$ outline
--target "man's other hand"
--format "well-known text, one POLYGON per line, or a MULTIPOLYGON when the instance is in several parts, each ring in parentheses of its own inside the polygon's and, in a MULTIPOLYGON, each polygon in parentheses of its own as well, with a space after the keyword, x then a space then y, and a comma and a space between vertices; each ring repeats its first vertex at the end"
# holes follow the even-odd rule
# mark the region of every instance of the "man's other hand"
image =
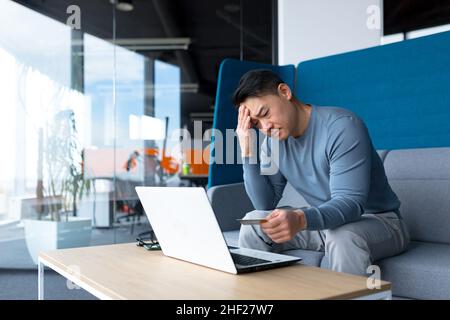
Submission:
POLYGON ((252 140, 252 136, 250 131, 252 127, 249 110, 243 104, 239 108, 238 122, 236 130, 236 134, 238 138, 241 150, 242 157, 251 157, 252 155, 251 150, 253 141, 252 140))
POLYGON ((261 227, 264 233, 265 233, 276 243, 283 243, 292 240, 297 233, 302 230, 306 229, 306 220, 305 215, 303 211, 299 209, 295 210, 281 209, 275 209, 265 218, 269 221, 261 223, 261 227))

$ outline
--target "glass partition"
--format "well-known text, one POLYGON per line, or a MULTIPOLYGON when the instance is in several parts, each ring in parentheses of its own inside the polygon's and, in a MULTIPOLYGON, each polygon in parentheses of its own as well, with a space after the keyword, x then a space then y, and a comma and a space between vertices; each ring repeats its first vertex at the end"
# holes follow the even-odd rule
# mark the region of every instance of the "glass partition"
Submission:
MULTIPOLYGON (((0 160, 0 278, 5 270, 20 271, 35 276, 38 251, 129 242, 152 230, 134 189, 138 185, 155 186, 206 186, 208 165, 204 158, 200 164, 187 165, 187 158, 207 154, 203 133, 212 126, 216 85, 220 63, 225 58, 242 58, 270 64, 272 57, 271 27, 258 28, 259 20, 253 18, 247 6, 241 11, 241 1, 220 2, 204 1, 131 1, 131 6, 119 6, 118 1, 100 0, 96 1, 68 0, 50 1, 0 0, 0 147, 3 155, 0 160), (187 136, 191 136, 193 143, 187 146, 179 142, 187 136), (200 126, 199 134, 195 135, 194 122, 200 126)), ((17 275, 17 292, 3 293, 0 280, 0 299, 14 295, 30 299, 36 298, 37 294, 20 285, 26 278, 17 275)), ((57 297, 77 295, 62 284, 57 297)), ((271 21, 271 12, 265 12, 266 21, 271 21)), ((264 8, 270 8, 271 0, 265 0, 264 8)))

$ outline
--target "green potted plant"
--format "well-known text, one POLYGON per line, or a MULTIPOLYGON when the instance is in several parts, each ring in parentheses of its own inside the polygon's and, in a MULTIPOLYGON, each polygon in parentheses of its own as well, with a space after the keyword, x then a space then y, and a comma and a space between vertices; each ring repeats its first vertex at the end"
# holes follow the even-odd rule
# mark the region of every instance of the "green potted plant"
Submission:
POLYGON ((37 197, 40 204, 36 211, 37 215, 36 219, 24 219, 25 237, 29 253, 36 264, 39 251, 45 251, 57 249, 85 246, 89 245, 92 227, 92 218, 78 217, 77 206, 79 200, 85 195, 92 191, 90 180, 85 180, 83 173, 83 152, 79 145, 74 112, 70 109, 57 112, 53 122, 48 125, 42 152, 42 162, 43 172, 42 181, 38 183, 37 197))

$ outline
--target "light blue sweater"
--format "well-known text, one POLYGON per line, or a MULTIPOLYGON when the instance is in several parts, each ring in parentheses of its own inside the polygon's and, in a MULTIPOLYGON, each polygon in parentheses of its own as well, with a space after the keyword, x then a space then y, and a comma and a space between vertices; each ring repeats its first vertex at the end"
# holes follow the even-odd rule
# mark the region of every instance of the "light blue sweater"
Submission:
POLYGON ((273 210, 280 200, 287 181, 304 197, 311 207, 304 209, 309 230, 331 229, 350 222, 358 221, 363 213, 376 213, 399 210, 400 202, 388 183, 382 162, 373 146, 366 127, 362 120, 350 111, 342 108, 313 106, 307 129, 302 136, 295 138, 291 136, 286 140, 279 142, 279 162, 273 157, 278 168, 277 173, 272 175, 262 175, 260 170, 261 163, 266 163, 271 154, 271 138, 266 137, 262 145, 256 164, 251 164, 250 158, 244 158, 243 163, 245 188, 255 208, 259 210, 273 210))

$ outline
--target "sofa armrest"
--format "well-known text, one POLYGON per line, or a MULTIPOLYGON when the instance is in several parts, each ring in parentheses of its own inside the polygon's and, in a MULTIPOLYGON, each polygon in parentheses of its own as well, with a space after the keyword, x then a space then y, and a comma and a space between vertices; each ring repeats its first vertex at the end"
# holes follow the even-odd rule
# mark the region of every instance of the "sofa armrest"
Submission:
POLYGON ((232 184, 222 185, 212 187, 208 189, 207 194, 222 231, 222 232, 240 229, 240 224, 235 220, 243 217, 248 212, 254 210, 253 206, 245 190, 244 183, 236 183, 232 184))

